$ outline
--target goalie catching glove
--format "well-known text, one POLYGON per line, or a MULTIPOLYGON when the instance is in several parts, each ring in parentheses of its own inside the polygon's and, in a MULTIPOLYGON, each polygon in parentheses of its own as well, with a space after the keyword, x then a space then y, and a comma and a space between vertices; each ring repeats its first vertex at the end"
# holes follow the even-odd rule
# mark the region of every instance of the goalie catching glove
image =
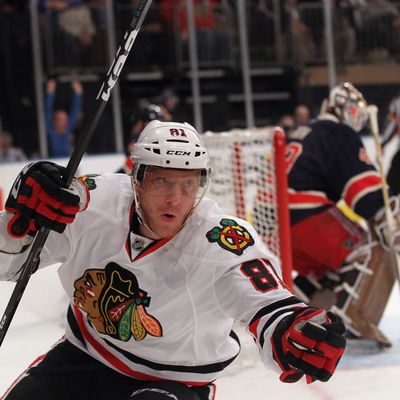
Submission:
POLYGON ((37 162, 28 165, 20 172, 11 190, 5 205, 6 212, 14 214, 10 220, 7 228, 9 235, 15 238, 21 238, 29 234, 35 233, 39 227, 44 227, 57 232, 62 233, 65 229, 66 225, 73 222, 77 213, 84 210, 87 206, 89 199, 89 194, 85 186, 81 181, 74 179, 68 190, 63 179, 66 169, 63 167, 51 162, 37 162))
POLYGON ((338 363, 344 352, 346 341, 343 336, 345 329, 341 319, 333 313, 324 310, 310 307, 300 309, 285 317, 278 324, 271 338, 274 359, 277 363, 283 372, 280 376, 281 381, 289 383, 298 381, 305 373, 308 384, 318 380, 325 382, 328 381, 334 372, 338 363))

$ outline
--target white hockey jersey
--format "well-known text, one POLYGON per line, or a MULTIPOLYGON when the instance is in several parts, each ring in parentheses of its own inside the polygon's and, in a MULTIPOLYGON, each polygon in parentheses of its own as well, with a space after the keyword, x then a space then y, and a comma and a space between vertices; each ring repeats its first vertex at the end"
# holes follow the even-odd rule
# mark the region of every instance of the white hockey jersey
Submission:
MULTIPOLYGON (((258 344, 263 362, 280 372, 272 357, 270 337, 274 328, 281 318, 295 308, 305 306, 287 290, 281 280, 279 264, 275 256, 269 252, 251 225, 246 221, 224 214, 214 201, 204 198, 180 232, 174 238, 153 241, 136 234, 130 229, 134 207, 130 177, 122 174, 83 177, 90 191, 90 202, 87 210, 78 215, 75 222, 67 227, 63 235, 51 231, 40 258, 40 268, 60 262, 59 274, 63 286, 71 301, 67 317, 66 337, 77 347, 120 373, 139 379, 169 379, 192 385, 202 385, 215 380, 225 367, 234 360, 240 349, 239 340, 232 330, 233 321, 237 320, 246 325, 258 344)), ((17 254, 5 250, 5 244, 13 240, 7 236, 5 227, 8 216, 4 211, 0 216, 0 280, 15 280, 28 252, 17 254)))

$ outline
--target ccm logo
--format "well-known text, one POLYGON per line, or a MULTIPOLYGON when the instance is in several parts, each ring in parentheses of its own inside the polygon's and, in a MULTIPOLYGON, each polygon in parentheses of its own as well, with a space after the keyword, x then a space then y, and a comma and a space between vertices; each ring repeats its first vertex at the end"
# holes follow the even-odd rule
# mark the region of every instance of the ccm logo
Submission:
POLYGON ((169 155, 186 156, 190 156, 191 154, 191 152, 190 151, 174 150, 167 150, 166 154, 169 155))

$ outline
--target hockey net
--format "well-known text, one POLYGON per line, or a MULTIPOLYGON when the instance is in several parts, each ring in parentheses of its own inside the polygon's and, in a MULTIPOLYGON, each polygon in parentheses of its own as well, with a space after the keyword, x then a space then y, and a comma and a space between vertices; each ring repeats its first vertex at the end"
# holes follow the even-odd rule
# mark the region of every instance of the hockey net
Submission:
MULTIPOLYGON (((270 250, 278 256, 281 262, 284 282, 291 288, 292 284, 292 269, 286 168, 285 163, 285 137, 283 131, 278 128, 256 128, 258 129, 236 130, 218 133, 207 132, 202 136, 209 153, 212 172, 212 183, 207 196, 216 200, 220 206, 227 214, 245 219, 252 223, 267 245, 270 250)), ((235 362, 226 369, 225 374, 234 375, 246 368, 251 368, 261 363, 257 348, 250 335, 246 334, 244 327, 236 323, 234 329, 240 338, 242 350, 235 362)))
POLYGON ((280 128, 267 128, 242 129, 219 133, 207 132, 203 135, 203 140, 209 152, 212 175, 212 182, 208 196, 216 200, 222 209, 228 214, 247 220, 252 223, 267 245, 270 250, 280 258, 284 280, 291 288, 291 254, 289 217, 287 193, 287 178, 285 164, 285 139, 284 134, 280 128))

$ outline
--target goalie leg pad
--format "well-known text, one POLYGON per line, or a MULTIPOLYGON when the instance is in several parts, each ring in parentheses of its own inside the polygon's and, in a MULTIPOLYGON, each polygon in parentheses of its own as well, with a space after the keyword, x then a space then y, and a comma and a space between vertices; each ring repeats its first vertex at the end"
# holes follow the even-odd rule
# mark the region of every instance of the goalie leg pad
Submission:
POLYGON ((347 263, 338 271, 332 271, 319 280, 312 276, 295 278, 296 292, 305 294, 304 299, 307 303, 315 307, 332 308, 343 320, 349 333, 354 337, 373 340, 381 346, 387 347, 391 345, 390 341, 378 327, 395 281, 389 262, 387 254, 379 243, 373 230, 372 235, 367 244, 357 250, 347 258, 347 263))
POLYGON ((360 273, 354 279, 354 273, 349 272, 347 277, 344 276, 350 283, 337 293, 338 297, 338 301, 333 310, 343 318, 349 331, 359 337, 373 340, 385 347, 391 346, 391 342, 378 327, 390 296, 395 280, 389 262, 389 256, 375 240, 372 251, 368 264, 368 269, 372 273, 360 273), (356 295, 352 295, 353 291, 356 295))

